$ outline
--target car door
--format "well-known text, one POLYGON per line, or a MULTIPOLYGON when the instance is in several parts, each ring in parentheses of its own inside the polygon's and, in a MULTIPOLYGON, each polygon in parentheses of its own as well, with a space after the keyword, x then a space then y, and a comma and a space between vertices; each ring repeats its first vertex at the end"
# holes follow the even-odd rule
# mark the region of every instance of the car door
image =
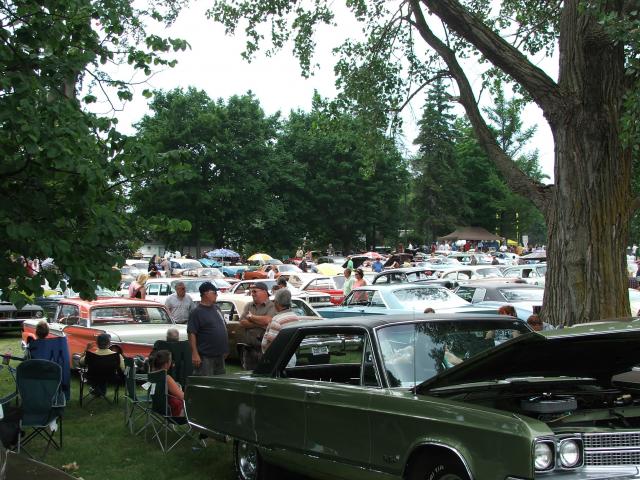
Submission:
POLYGON ((158 283, 147 283, 146 288, 146 295, 145 297, 147 300, 160 301, 159 297, 160 295, 160 284, 158 283))
POLYGON ((308 361, 317 362, 318 371, 336 372, 335 377, 328 374, 305 386, 305 417, 306 423, 305 450, 318 458, 317 468, 327 475, 335 471, 335 463, 341 463, 343 470, 351 468, 355 470, 344 478, 353 478, 361 468, 369 465, 371 460, 370 425, 368 408, 370 400, 369 387, 364 386, 363 363, 367 336, 365 331, 343 333, 335 332, 318 339, 315 345, 311 345, 311 354, 308 361))

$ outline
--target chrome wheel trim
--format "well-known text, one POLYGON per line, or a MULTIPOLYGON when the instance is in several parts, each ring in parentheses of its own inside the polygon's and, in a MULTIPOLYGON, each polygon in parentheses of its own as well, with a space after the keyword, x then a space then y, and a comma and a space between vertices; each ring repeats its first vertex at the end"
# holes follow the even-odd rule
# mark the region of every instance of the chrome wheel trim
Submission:
POLYGON ((237 449, 237 459, 236 459, 239 471, 243 480, 257 480, 258 458, 258 454, 256 448, 253 446, 244 442, 238 442, 237 449))

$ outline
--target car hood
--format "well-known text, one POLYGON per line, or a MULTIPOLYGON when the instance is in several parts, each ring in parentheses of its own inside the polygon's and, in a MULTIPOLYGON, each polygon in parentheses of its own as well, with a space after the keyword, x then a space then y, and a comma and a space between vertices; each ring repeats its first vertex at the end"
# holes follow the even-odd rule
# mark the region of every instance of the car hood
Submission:
POLYGON ((521 379, 523 382, 526 377, 572 377, 593 378, 606 381, 616 374, 628 371, 640 363, 640 321, 626 321, 624 322, 605 322, 598 324, 586 324, 571 328, 525 334, 482 353, 424 382, 416 387, 416 393, 426 393, 431 390, 455 385, 521 379))

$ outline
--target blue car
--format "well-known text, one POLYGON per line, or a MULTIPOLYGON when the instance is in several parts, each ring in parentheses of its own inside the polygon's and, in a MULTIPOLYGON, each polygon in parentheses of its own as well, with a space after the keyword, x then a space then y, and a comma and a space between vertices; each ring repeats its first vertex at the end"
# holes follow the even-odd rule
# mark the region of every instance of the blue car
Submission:
POLYGON ((321 315, 326 318, 348 317, 366 315, 379 315, 417 313, 423 313, 428 306, 436 311, 457 307, 466 307, 470 304, 446 288, 436 285, 410 284, 378 285, 369 285, 355 289, 348 295, 340 306, 323 308, 318 310, 321 315))

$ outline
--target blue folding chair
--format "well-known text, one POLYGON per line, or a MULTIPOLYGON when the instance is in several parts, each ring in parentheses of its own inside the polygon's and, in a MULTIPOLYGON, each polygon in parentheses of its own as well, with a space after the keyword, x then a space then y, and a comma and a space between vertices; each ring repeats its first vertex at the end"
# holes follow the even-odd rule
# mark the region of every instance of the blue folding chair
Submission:
POLYGON ((41 436, 46 442, 43 458, 52 444, 57 449, 62 448, 62 415, 66 404, 65 397, 61 390, 62 374, 62 368, 58 364, 48 360, 30 359, 22 362, 16 369, 16 380, 22 412, 22 418, 20 422, 20 431, 18 439, 18 454, 23 448, 29 456, 34 457, 23 447, 36 438, 41 436), (59 434, 59 443, 54 436, 56 430, 52 427, 57 427, 59 434), (22 432, 29 428, 33 429, 27 436, 22 432))
POLYGON ((28 343, 27 350, 28 358, 37 359, 49 360, 61 366, 62 372, 62 390, 64 393, 66 401, 70 400, 70 381, 71 383, 70 355, 68 345, 67 336, 32 340, 28 343))

